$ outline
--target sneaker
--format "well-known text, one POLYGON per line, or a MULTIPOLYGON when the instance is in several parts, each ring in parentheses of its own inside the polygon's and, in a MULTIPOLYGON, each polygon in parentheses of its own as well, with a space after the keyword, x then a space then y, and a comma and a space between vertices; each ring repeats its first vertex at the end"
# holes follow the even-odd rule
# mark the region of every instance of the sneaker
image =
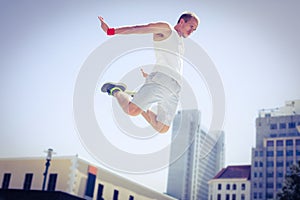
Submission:
POLYGON ((115 93, 113 92, 120 91, 125 91, 127 86, 125 84, 121 83, 106 83, 101 87, 101 91, 105 93, 108 93, 108 95, 112 95, 115 93))

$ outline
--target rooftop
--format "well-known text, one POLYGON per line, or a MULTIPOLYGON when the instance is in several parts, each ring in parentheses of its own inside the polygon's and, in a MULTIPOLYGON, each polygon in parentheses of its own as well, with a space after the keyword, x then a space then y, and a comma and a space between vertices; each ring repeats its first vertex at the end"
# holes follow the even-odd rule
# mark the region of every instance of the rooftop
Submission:
POLYGON ((246 179, 250 180, 251 178, 251 165, 238 165, 236 166, 228 166, 227 168, 223 168, 213 179, 246 179))

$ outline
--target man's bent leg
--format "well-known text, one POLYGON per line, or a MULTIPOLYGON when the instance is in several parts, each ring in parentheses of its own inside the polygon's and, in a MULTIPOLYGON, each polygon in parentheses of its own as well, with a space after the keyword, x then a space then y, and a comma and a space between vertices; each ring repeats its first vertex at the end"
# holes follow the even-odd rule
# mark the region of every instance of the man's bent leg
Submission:
POLYGON ((141 113, 142 115, 146 120, 154 129, 160 133, 165 133, 169 130, 169 126, 164 124, 161 122, 157 121, 157 115, 151 111, 149 110, 146 112, 144 111, 141 113))
POLYGON ((144 111, 141 109, 136 105, 130 101, 129 96, 125 93, 121 91, 118 91, 113 94, 113 95, 117 100, 119 104, 125 113, 126 113, 131 116, 136 116, 142 113, 144 111))

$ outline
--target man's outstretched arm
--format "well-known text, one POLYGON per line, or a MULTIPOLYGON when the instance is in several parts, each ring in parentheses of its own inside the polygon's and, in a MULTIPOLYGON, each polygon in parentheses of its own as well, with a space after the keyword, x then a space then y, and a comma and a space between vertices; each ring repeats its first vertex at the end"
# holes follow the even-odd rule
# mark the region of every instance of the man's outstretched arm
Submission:
POLYGON ((110 28, 101 16, 98 17, 101 23, 101 27, 105 33, 109 34, 107 35, 122 34, 145 34, 150 33, 154 34, 154 38, 156 37, 167 38, 171 33, 171 28, 169 24, 163 22, 151 23, 143 25, 127 26, 115 28, 110 28))

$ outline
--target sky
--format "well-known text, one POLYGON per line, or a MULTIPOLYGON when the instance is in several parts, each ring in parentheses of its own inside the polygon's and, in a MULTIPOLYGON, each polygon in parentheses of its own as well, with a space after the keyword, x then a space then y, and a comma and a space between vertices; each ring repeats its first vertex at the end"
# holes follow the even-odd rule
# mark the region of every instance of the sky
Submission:
MULTIPOLYGON (((110 39, 101 30, 97 16, 101 15, 113 27, 148 23, 158 21, 165 21, 175 25, 180 14, 186 10, 195 12, 201 21, 197 31, 192 34, 191 39, 203 48, 213 62, 222 82, 225 95, 225 118, 223 128, 225 135, 225 165, 251 164, 251 148, 255 146, 255 120, 260 109, 274 108, 284 106, 286 100, 300 99, 300 56, 300 33, 299 12, 300 2, 296 0, 279 1, 281 0, 245 1, 230 0, 225 2, 220 0, 212 1, 194 1, 188 0, 180 2, 168 1, 153 1, 149 2, 112 0, 108 2, 102 1, 57 0, 47 1, 29 0, 25 1, 9 0, 1 0, 0 5, 0 21, 1 27, 0 44, 0 89, 1 93, 0 114, 0 158, 17 157, 45 156, 44 151, 51 147, 56 152, 55 156, 77 155, 91 162, 99 164, 81 142, 74 118, 73 102, 74 92, 78 77, 85 62, 94 51, 110 39)), ((119 173, 124 176, 163 193, 166 187, 167 171, 165 168, 154 172, 141 174, 119 173)), ((209 102, 200 106, 202 111, 203 127, 209 127, 211 111, 209 102)), ((106 119, 111 107, 95 103, 97 120, 106 119), (106 112, 97 112, 101 109, 106 109, 106 112)), ((121 55, 125 62, 136 63, 134 55, 121 55)), ((164 135, 160 136, 162 141, 168 141, 171 131, 164 135)), ((163 147, 159 146, 141 151, 152 151, 163 147)), ((103 76, 113 77, 109 70, 103 76)), ((95 100, 103 97, 95 93, 95 100)), ((118 136, 112 136, 110 140, 118 140, 118 136)), ((187 74, 186 78, 194 79, 191 74, 187 74)), ((207 99, 209 94, 205 93, 203 99, 207 99)), ((201 104, 201 95, 196 99, 201 104)), ((156 142, 160 141, 160 137, 155 137, 156 142)), ((144 145, 135 144, 139 149, 144 145)), ((99 76, 99 83, 103 80, 99 76)))

